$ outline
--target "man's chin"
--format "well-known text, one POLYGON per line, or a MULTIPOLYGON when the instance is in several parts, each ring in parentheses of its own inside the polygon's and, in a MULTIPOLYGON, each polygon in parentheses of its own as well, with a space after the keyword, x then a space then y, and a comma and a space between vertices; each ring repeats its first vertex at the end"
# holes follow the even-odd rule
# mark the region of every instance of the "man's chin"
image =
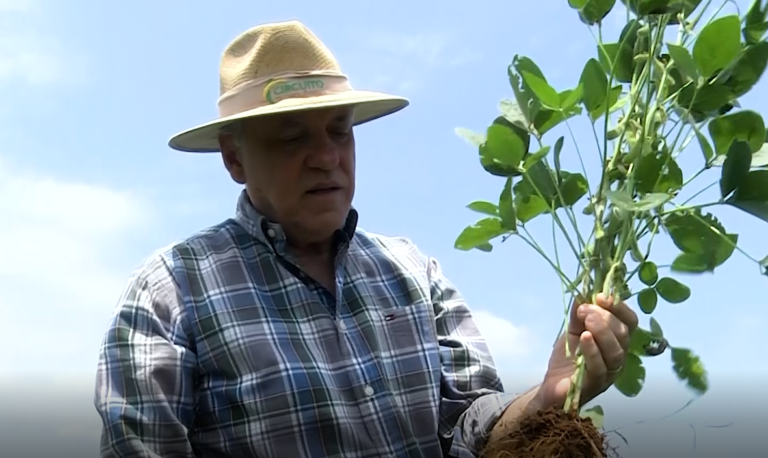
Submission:
POLYGON ((346 211, 338 209, 339 210, 331 210, 323 212, 317 212, 315 217, 312 220, 312 225, 318 228, 318 230, 326 232, 331 236, 336 230, 343 229, 350 211, 347 209, 346 211))
POLYGON ((349 210, 345 211, 338 209, 323 211, 317 211, 321 209, 319 208, 302 218, 303 222, 299 225, 304 235, 302 238, 312 239, 305 242, 310 243, 314 243, 323 241, 331 238, 336 231, 343 228, 349 214, 349 210))

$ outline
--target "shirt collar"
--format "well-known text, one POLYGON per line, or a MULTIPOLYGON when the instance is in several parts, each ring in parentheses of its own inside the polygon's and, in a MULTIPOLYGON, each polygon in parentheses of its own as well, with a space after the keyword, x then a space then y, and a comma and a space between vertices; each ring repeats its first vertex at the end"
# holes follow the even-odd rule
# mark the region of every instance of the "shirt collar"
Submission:
MULTIPOLYGON (((272 248, 281 255, 285 255, 286 241, 285 233, 280 225, 269 220, 258 211, 252 204, 245 190, 243 190, 238 199, 235 220, 251 235, 272 248)), ((354 236, 358 221, 358 213, 355 209, 351 208, 345 222, 344 226, 334 234, 334 248, 337 252, 345 251, 354 236)))

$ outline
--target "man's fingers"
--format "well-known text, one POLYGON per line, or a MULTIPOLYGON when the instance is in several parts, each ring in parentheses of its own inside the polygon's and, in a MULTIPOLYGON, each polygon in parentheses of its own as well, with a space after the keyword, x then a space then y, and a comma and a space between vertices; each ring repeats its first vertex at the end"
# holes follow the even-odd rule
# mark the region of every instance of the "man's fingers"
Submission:
POLYGON ((582 352, 583 353, 587 372, 592 380, 604 380, 607 376, 608 370, 603 359, 601 352, 596 343, 594 337, 589 331, 586 331, 580 335, 580 344, 582 352))
POLYGON ((613 298, 609 297, 602 293, 596 296, 596 304, 573 305, 569 327, 569 333, 579 335, 588 329, 584 322, 587 315, 593 311, 598 311, 605 321, 609 323, 614 333, 622 347, 626 348, 629 344, 630 335, 638 327, 638 318, 636 313, 624 302, 614 303, 613 298))
POLYGON ((608 370, 612 371, 619 370, 624 361, 625 349, 628 345, 629 341, 629 334, 626 326, 607 311, 594 306, 586 306, 590 308, 584 320, 586 331, 590 333, 600 351, 605 364, 608 370))
POLYGON ((613 298, 608 298, 602 293, 597 295, 596 305, 610 312, 623 323, 625 324, 630 332, 634 331, 638 325, 638 318, 636 313, 624 302, 614 303, 613 298))

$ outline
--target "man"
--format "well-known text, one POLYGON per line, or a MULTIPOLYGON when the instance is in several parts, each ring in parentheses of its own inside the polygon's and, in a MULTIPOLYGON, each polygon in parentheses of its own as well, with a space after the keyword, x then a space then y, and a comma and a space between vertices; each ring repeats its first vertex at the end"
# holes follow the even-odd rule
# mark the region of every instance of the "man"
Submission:
POLYGON ((237 37, 224 51, 220 72, 219 119, 174 136, 169 146, 186 152, 219 152, 233 181, 244 186, 235 217, 162 250, 133 275, 111 321, 100 353, 95 402, 103 421, 102 455, 128 457, 272 457, 279 458, 476 456, 490 434, 500 435, 524 413, 563 404, 574 363, 565 358, 564 339, 582 344, 588 367, 582 399, 591 399, 609 387, 622 365, 630 334, 638 319, 623 303, 612 307, 609 300, 579 307, 566 334, 555 348, 542 383, 523 395, 504 394, 491 357, 461 296, 441 272, 437 261, 423 254, 408 240, 372 234, 357 227, 357 212, 351 207, 355 186, 355 147, 353 127, 405 108, 408 100, 386 94, 353 90, 330 51, 300 22, 288 22, 258 26, 237 37))

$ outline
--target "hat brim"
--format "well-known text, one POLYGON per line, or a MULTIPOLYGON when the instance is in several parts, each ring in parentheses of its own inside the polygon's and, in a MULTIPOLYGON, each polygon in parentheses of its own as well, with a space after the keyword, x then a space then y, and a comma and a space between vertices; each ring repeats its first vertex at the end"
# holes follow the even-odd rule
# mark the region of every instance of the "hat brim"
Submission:
POLYGON ((409 102, 406 98, 378 92, 354 90, 342 93, 303 98, 286 99, 274 104, 247 111, 231 116, 218 119, 195 127, 174 135, 169 141, 169 146, 173 149, 184 152, 197 153, 211 153, 220 151, 218 136, 221 128, 226 125, 239 120, 262 116, 317 109, 344 106, 355 106, 353 121, 354 125, 359 125, 399 111, 408 106, 409 102))

